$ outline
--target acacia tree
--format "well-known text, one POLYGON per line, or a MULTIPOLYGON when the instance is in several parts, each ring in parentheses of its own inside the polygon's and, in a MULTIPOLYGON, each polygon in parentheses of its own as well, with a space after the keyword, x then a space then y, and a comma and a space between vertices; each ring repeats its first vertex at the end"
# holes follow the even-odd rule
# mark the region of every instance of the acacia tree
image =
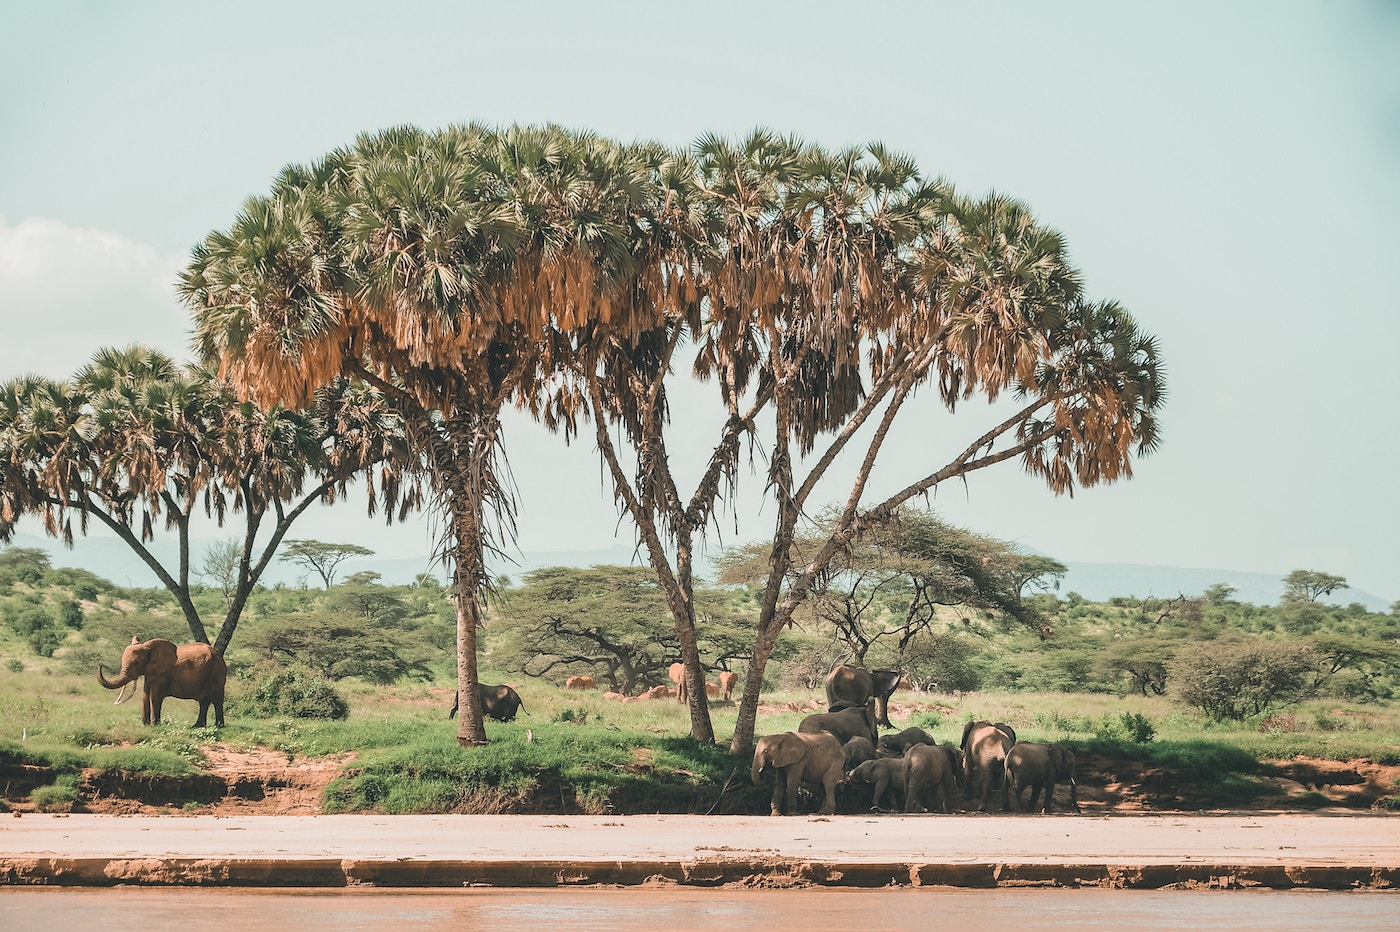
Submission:
MULTIPOLYGON (((408 437, 445 517, 442 546, 452 565, 458 612, 459 743, 472 746, 486 741, 477 683, 477 638, 487 550, 513 531, 514 502, 500 468, 500 411, 509 403, 533 404, 543 381, 568 357, 579 331, 628 333, 645 328, 676 290, 646 231, 662 227, 648 220, 658 202, 661 150, 645 146, 622 147, 592 135, 570 133, 555 127, 496 130, 474 125, 430 133, 407 127, 365 137, 310 166, 285 169, 268 196, 250 200, 228 233, 212 233, 198 249, 182 283, 203 350, 245 395, 264 405, 297 401, 345 374, 364 379, 391 397, 404 416, 408 437)), ((562 396, 551 400, 548 417, 570 418, 572 401, 562 396)))
MULTIPOLYGON (((988 613, 1046 636, 1050 629, 1043 615, 1022 599, 1024 588, 1042 586, 1045 578, 1065 573, 1065 567, 1055 560, 1021 553, 1013 545, 951 525, 931 512, 913 508, 899 509, 888 522, 870 529, 835 558, 809 588, 804 602, 794 614, 795 621, 814 619, 829 627, 835 639, 845 644, 850 661, 863 666, 869 650, 882 643, 901 662, 913 639, 939 624, 940 607, 988 613)), ((722 560, 721 582, 733 583, 767 579, 769 545, 757 543, 727 551, 722 560)), ((826 542, 836 515, 828 511, 808 530, 795 537, 788 582, 826 542)))
POLYGON ((8 540, 22 515, 37 517, 48 534, 71 546, 76 531, 83 534, 94 517, 131 548, 178 601, 193 640, 209 644, 209 632, 193 601, 190 531, 201 512, 222 527, 241 514, 240 531, 228 556, 225 609, 213 645, 226 651, 248 598, 289 528, 315 501, 333 502, 352 478, 376 465, 391 476, 397 420, 377 392, 341 381, 327 385, 298 409, 275 407, 265 412, 239 402, 228 385, 204 368, 180 366, 163 353, 140 347, 102 350, 69 381, 20 378, 0 386, 0 540, 8 540), (161 522, 177 539, 178 564, 165 567, 148 546, 161 522))
POLYGON ((288 540, 279 559, 283 562, 289 562, 315 572, 321 577, 327 590, 331 589, 339 563, 352 557, 364 557, 373 555, 375 551, 359 545, 344 543, 331 543, 307 539, 305 540, 288 540))

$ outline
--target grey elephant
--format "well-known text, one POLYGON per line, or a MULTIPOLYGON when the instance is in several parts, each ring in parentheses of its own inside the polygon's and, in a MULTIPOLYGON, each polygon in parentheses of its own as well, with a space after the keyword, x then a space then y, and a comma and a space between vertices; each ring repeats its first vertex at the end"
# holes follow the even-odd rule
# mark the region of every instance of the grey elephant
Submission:
POLYGON ((921 744, 926 745, 936 744, 936 739, 923 729, 916 726, 911 726, 895 734, 882 736, 878 743, 878 751, 882 754, 893 757, 902 757, 910 747, 921 744))
POLYGON ((870 808, 897 811, 903 807, 906 796, 906 781, 904 761, 896 758, 880 758, 863 762, 847 773, 846 779, 853 784, 870 784, 874 786, 870 808))
MULTIPOLYGON (((481 706, 484 715, 503 722, 512 722, 518 711, 524 711, 523 702, 514 688, 509 685, 494 685, 478 684, 481 706)), ((454 695, 454 701, 449 713, 449 719, 455 718, 459 710, 460 694, 454 695)))
POLYGON ((943 813, 949 812, 956 784, 956 753, 950 754, 953 749, 931 744, 917 744, 909 748, 899 763, 903 768, 905 783, 906 812, 928 811, 925 801, 929 801, 943 813))
POLYGON ((960 747, 964 758, 965 788, 968 793, 979 797, 978 811, 985 811, 989 790, 993 781, 1001 782, 1002 790, 1002 810, 1006 810, 1008 805, 1007 790, 1004 774, 1007 754, 1016 743, 1016 734, 1012 727, 1004 723, 992 723, 984 721, 969 721, 964 728, 960 747))
POLYGON ((798 789, 802 783, 821 785, 825 797, 818 814, 832 814, 836 810, 836 788, 844 779, 842 746, 835 737, 826 732, 808 733, 787 732, 761 737, 756 744, 750 779, 756 785, 761 784, 765 775, 771 774, 774 784, 770 815, 777 816, 796 808, 798 789))
POLYGON ((864 737, 873 744, 879 740, 875 723, 875 700, 871 697, 861 706, 844 708, 837 712, 815 713, 807 716, 799 723, 798 732, 803 733, 828 732, 836 737, 841 745, 855 737, 864 737))
POLYGON ((1068 783, 1070 791, 1069 802, 1075 812, 1081 811, 1077 799, 1077 784, 1075 780, 1075 759, 1073 753, 1061 744, 1047 744, 1026 742, 1016 744, 1008 753, 1005 764, 1005 777, 1017 809, 1022 809, 1022 791, 1027 787, 1031 788, 1029 808, 1021 811, 1034 811, 1043 788, 1045 792, 1043 812, 1049 813, 1052 807, 1054 791, 1057 783, 1068 783))
POLYGON ((107 689, 121 689, 116 703, 125 702, 127 686, 144 676, 142 715, 143 724, 160 724, 163 702, 167 698, 190 699, 200 703, 195 727, 206 727, 209 707, 214 707, 216 727, 224 727, 224 704, 227 670, 222 654, 206 643, 193 643, 177 646, 167 639, 153 638, 143 643, 135 635, 123 653, 120 673, 115 680, 107 680, 100 663, 97 670, 99 682, 107 689))
POLYGON ((877 724, 892 727, 888 717, 888 699, 897 688, 901 677, 900 671, 892 669, 879 669, 871 671, 861 666, 841 664, 833 668, 826 679, 825 690, 829 709, 834 711, 838 702, 846 702, 858 705, 871 698, 876 700, 875 720, 877 724))
POLYGON ((865 737, 858 736, 850 739, 843 744, 843 768, 847 773, 863 762, 875 759, 879 756, 875 746, 865 737))

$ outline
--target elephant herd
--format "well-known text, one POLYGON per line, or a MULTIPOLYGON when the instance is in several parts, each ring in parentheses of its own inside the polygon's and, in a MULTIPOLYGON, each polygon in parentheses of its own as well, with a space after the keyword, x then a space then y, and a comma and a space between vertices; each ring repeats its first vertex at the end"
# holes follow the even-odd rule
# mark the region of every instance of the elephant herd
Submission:
POLYGON ((909 813, 929 811, 951 812, 958 792, 978 801, 977 811, 985 811, 991 786, 1000 785, 1003 811, 1009 811, 1013 796, 1016 809, 1035 810, 1044 792, 1043 812, 1050 812, 1056 784, 1068 783, 1070 808, 1079 811, 1074 755, 1062 745, 1018 742, 1014 728, 1002 722, 967 721, 959 747, 941 745, 923 729, 912 726, 894 734, 878 735, 878 725, 889 725, 887 704, 899 681, 898 671, 866 669, 842 664, 833 669, 826 680, 828 712, 809 715, 800 722, 797 731, 765 736, 756 743, 750 779, 757 785, 770 776, 774 786, 770 814, 777 816, 796 810, 799 788, 805 784, 822 792, 819 814, 833 814, 839 807, 846 811, 891 810, 909 813), (1023 799, 1026 789, 1031 791, 1028 805, 1023 799))

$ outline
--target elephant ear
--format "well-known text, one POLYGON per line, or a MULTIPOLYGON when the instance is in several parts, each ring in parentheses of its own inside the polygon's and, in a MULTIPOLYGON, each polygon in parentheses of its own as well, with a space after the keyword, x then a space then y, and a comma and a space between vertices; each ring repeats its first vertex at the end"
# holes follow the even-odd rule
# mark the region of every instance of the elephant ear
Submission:
POLYGON ((961 749, 966 750, 967 748, 969 734, 979 723, 975 720, 969 720, 965 725, 963 729, 960 745, 961 749))
POLYGON ((1005 733, 1010 738, 1013 745, 1017 742, 1017 736, 1015 730, 1009 724, 998 722, 995 727, 1005 733))
POLYGON ((159 672, 170 668, 176 663, 178 655, 178 649, 174 643, 166 639, 156 638, 145 643, 148 650, 147 671, 152 672, 159 672))
POLYGON ((773 737, 769 747, 769 761, 773 766, 786 768, 794 765, 803 759, 806 753, 807 747, 805 743, 796 733, 788 732, 773 737))

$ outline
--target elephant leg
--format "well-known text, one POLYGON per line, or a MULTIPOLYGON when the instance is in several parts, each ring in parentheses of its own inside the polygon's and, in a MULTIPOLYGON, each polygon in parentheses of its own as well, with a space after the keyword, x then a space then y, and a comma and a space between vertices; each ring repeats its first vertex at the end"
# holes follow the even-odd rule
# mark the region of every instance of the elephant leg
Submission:
POLYGON ((834 814, 836 809, 836 794, 837 778, 834 776, 829 776, 823 781, 824 789, 824 802, 818 813, 820 815, 827 815, 834 814))
POLYGON ((802 772, 802 767, 800 763, 789 768, 785 771, 786 785, 785 811, 794 814, 798 813, 798 803, 802 772))
POLYGON ((889 779, 881 778, 876 782, 873 798, 873 809, 883 809, 882 803, 885 802, 886 792, 889 786, 889 779))
POLYGON ((151 702, 152 724, 157 725, 161 723, 161 718, 164 696, 162 693, 153 694, 151 702))
POLYGON ((152 713, 152 697, 150 689, 143 690, 142 715, 142 719, 143 725, 152 725, 151 717, 152 713))
POLYGON ((199 699, 199 710, 195 724, 195 727, 205 728, 207 724, 207 715, 210 704, 209 700, 199 699))
POLYGON ((215 721, 216 727, 222 728, 225 724, 223 698, 219 698, 214 701, 215 721))
POLYGON ((1052 809, 1053 799, 1056 784, 1052 778, 1047 780, 1045 792, 1045 803, 1043 811, 1046 813, 1050 813, 1052 809))
POLYGON ((1031 784, 1031 792, 1028 807, 1028 811, 1035 811, 1038 807, 1040 799, 1043 783, 1037 782, 1031 784))

